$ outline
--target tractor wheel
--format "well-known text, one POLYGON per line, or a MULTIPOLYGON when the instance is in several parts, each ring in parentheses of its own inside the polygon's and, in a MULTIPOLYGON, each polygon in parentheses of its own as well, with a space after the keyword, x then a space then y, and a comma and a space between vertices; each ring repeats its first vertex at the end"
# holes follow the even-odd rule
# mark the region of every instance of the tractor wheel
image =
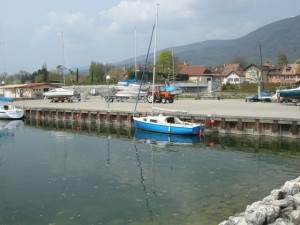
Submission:
MULTIPOLYGON (((147 96, 147 100, 150 104, 151 103, 153 102, 153 98, 152 94, 147 96)), ((154 98, 155 100, 155 95, 154 98)))
POLYGON ((164 97, 163 98, 162 96, 161 103, 166 104, 167 103, 167 99, 164 97))
POLYGON ((172 97, 168 99, 169 103, 173 103, 174 102, 174 98, 172 97))

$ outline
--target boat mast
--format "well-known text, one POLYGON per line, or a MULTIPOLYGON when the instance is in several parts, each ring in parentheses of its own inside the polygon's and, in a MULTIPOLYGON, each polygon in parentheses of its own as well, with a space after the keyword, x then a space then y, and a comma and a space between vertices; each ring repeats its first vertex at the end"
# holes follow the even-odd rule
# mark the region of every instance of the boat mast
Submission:
POLYGON ((158 10, 159 4, 157 3, 156 15, 154 37, 155 37, 154 40, 154 55, 153 62, 154 60, 153 65, 153 77, 152 94, 152 108, 151 115, 153 115, 154 98, 155 92, 155 83, 156 67, 156 55, 157 39, 157 33, 158 17, 158 10))
POLYGON ((173 77, 173 85, 175 82, 175 71, 174 73, 175 67, 174 69, 175 65, 174 59, 174 55, 173 46, 172 49, 172 69, 173 75, 172 73, 173 77))
POLYGON ((136 38, 137 40, 136 28, 135 29, 135 79, 137 79, 137 41, 136 38))

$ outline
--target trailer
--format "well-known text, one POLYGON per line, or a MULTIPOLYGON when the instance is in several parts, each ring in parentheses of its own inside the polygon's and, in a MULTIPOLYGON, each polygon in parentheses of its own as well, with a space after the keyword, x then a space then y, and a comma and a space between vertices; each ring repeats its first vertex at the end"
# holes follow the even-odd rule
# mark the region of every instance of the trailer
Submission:
MULTIPOLYGON (((105 96, 104 98, 106 102, 110 102, 111 103, 115 101, 120 102, 135 102, 137 98, 136 96, 121 96, 114 95, 110 96, 105 96)), ((146 102, 147 100, 146 96, 141 96, 140 98, 139 96, 139 101, 146 102)))
POLYGON ((78 95, 78 97, 74 96, 66 97, 68 96, 59 96, 57 97, 52 97, 50 101, 50 102, 54 103, 52 102, 67 102, 71 103, 75 101, 73 100, 81 101, 81 99, 78 95))

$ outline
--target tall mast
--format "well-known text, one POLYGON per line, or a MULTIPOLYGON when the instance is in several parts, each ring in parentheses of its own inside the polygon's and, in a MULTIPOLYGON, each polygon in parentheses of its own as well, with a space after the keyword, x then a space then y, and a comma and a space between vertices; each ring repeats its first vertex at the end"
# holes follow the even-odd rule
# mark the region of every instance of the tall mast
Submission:
POLYGON ((64 83, 64 87, 65 85, 65 78, 64 74, 65 64, 64 66, 65 62, 64 45, 64 41, 63 32, 61 32, 62 46, 62 68, 61 72, 63 77, 64 83))
POLYGON ((137 77, 137 40, 136 42, 137 37, 136 32, 136 27, 135 29, 135 80, 137 77))
POLYGON ((154 98, 155 90, 155 83, 156 67, 156 55, 157 39, 157 34, 158 18, 158 10, 159 4, 157 3, 156 15, 154 37, 155 37, 154 42, 154 53, 153 62, 154 60, 153 65, 153 78, 152 95, 152 109, 151 114, 153 115, 154 98))

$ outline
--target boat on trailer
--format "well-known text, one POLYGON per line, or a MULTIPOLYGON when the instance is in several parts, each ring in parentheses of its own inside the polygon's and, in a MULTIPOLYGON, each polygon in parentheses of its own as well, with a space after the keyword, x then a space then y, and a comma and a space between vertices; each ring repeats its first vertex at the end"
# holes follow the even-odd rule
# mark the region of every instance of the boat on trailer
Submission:
POLYGON ((66 101, 71 102, 75 99, 78 99, 76 100, 80 101, 80 93, 77 91, 73 89, 56 88, 49 91, 43 93, 43 94, 47 99, 51 99, 51 102, 56 102, 60 101, 62 102, 66 101))
POLYGON ((277 97, 280 99, 284 99, 281 101, 288 102, 290 101, 293 102, 298 106, 300 106, 300 87, 296 88, 288 89, 278 90, 277 93, 277 97))

